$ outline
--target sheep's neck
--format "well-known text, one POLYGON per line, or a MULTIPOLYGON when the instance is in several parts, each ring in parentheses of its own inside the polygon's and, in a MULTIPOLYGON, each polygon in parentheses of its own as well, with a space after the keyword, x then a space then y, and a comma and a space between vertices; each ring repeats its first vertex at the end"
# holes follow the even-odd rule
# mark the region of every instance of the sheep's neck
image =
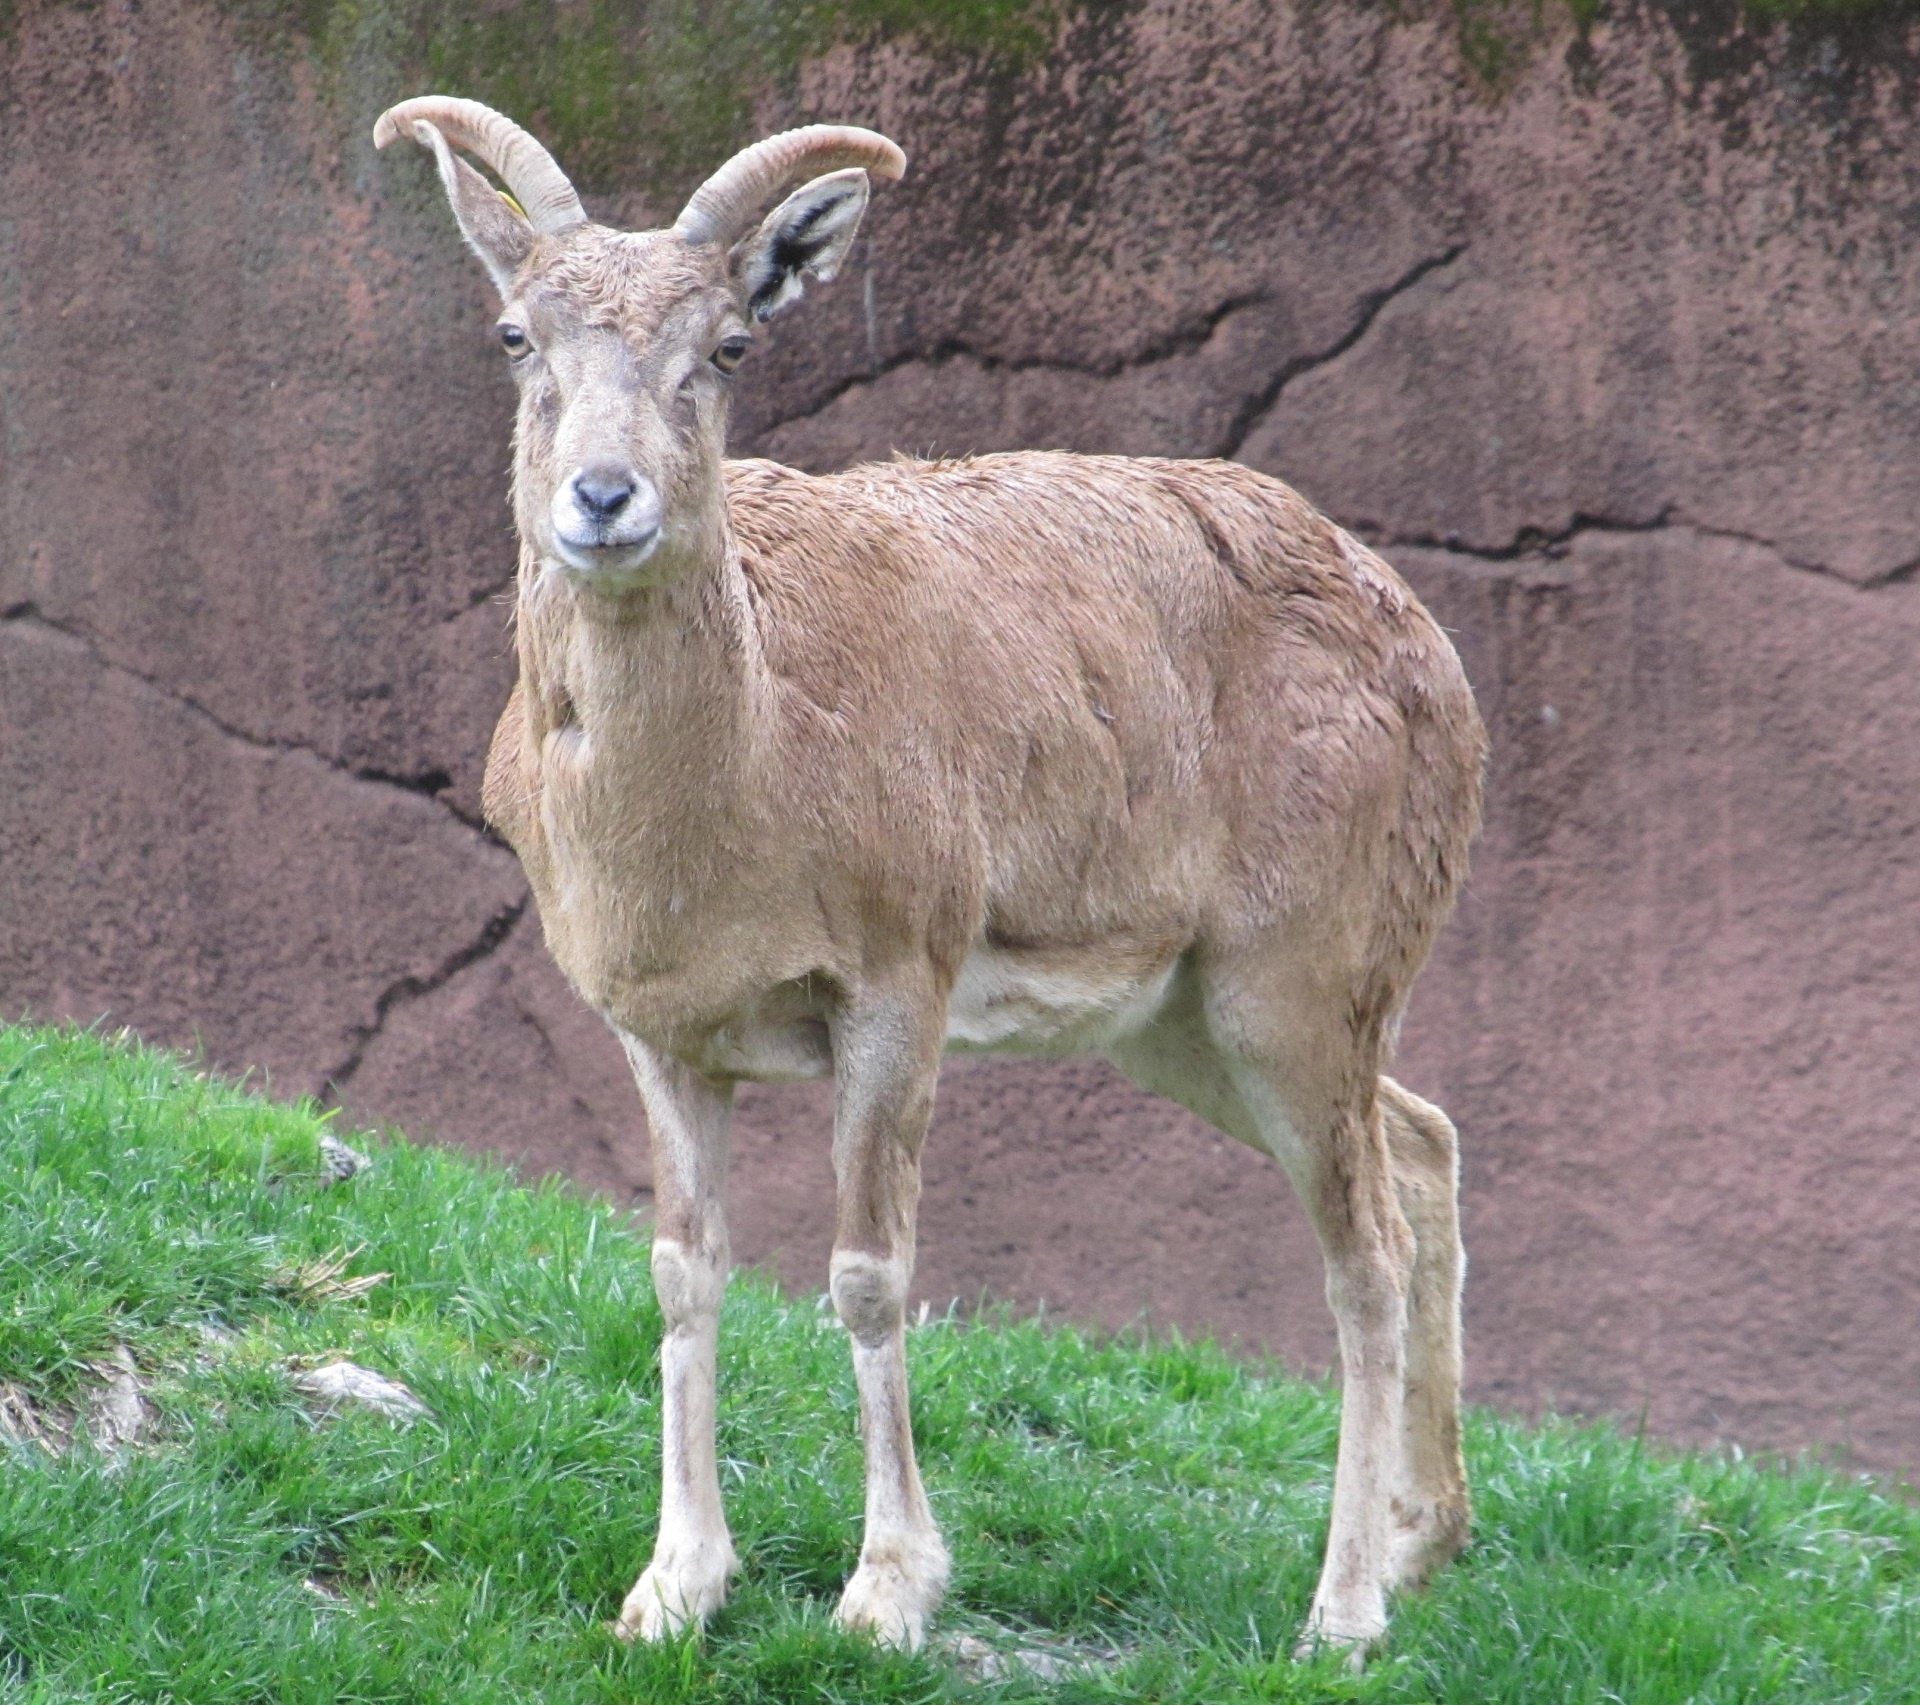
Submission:
POLYGON ((585 747, 595 767, 638 772, 650 794, 685 783, 695 800, 710 805, 751 744, 756 652, 744 577, 735 554, 727 551, 669 584, 609 596, 570 583, 547 585, 554 569, 538 570, 532 597, 522 595, 522 668, 538 706, 535 718, 542 734, 558 733, 585 747))

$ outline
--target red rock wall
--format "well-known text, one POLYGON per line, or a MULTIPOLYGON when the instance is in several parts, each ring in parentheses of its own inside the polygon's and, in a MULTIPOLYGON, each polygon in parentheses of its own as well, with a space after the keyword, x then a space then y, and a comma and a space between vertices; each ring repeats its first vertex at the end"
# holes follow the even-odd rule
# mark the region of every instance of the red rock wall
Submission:
MULTIPOLYGON (((1456 634, 1495 736, 1489 822, 1466 903, 1415 997, 1401 1075, 1450 1107, 1465 1135, 1471 1388, 1503 1405, 1620 1411, 1674 1436, 1837 1447, 1876 1467, 1920 1463, 1920 1145, 1915 1145, 1920 949, 1920 327, 1915 42, 1894 25, 1752 37, 1716 13, 1641 13, 1540 47, 1500 92, 1464 75, 1447 30, 1367 6, 1147 1, 1078 17, 1043 63, 1008 71, 892 45, 833 51, 760 106, 763 129, 811 115, 877 122, 908 146, 914 173, 878 200, 859 268, 789 322, 747 386, 738 446, 820 469, 899 448, 953 452, 1024 445, 1239 457, 1288 479, 1391 555, 1456 634)), ((507 685, 506 383, 487 344, 488 301, 419 162, 374 161, 365 126, 398 88, 364 67, 343 82, 202 2, 20 7, 0 69, 0 1009, 120 1021, 296 1091, 645 1199, 640 1115, 617 1052, 546 963, 515 863, 474 826, 483 741, 507 685)), ((1082 1318, 1217 1329, 1317 1369, 1332 1359, 1314 1251, 1274 1169, 1092 1064, 951 1067, 929 1156, 919 1289, 937 1302, 989 1292, 1082 1318)), ((737 1248, 806 1286, 825 1278, 826 1091, 749 1092, 737 1154, 737 1248)), ((637 182, 588 202, 614 219, 659 217, 637 182)))

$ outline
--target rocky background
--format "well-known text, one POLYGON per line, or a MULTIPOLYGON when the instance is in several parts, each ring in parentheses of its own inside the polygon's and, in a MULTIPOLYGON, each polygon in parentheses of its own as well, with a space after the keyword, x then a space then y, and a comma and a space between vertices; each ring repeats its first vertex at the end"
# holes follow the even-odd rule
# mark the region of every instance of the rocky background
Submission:
MULTIPOLYGON (((476 823, 485 737, 509 684, 508 382, 489 340, 490 304, 421 158, 375 158, 366 132, 388 101, 432 87, 494 99, 555 141, 600 217, 656 223, 732 144, 814 116, 877 124, 913 156, 908 182, 878 195, 857 268, 788 321, 744 385, 737 447, 820 469, 889 452, 1029 446, 1235 457, 1285 478, 1389 554, 1456 635, 1494 734, 1491 810, 1469 895, 1415 997, 1400 1075, 1449 1107, 1465 1133, 1471 1393, 1511 1408, 1614 1412, 1673 1437, 1824 1450, 1878 1469, 1920 1464, 1920 1025, 1920 319, 1920 42, 1898 13, 1766 22, 1717 5, 1427 12, 1354 0, 1109 0, 1048 14, 1002 5, 701 6, 19 0, 0 29, 0 1012, 122 1023, 270 1084, 646 1202, 642 1119, 617 1051, 547 964, 516 863, 476 823)), ((1333 1359, 1315 1252, 1276 1170, 1093 1064, 953 1066, 928 1157, 919 1289, 938 1306, 987 1294, 1078 1318, 1217 1331, 1316 1371, 1333 1359)), ((803 1287, 823 1283, 829 1232, 826 1091, 749 1092, 736 1159, 737 1251, 803 1287)))

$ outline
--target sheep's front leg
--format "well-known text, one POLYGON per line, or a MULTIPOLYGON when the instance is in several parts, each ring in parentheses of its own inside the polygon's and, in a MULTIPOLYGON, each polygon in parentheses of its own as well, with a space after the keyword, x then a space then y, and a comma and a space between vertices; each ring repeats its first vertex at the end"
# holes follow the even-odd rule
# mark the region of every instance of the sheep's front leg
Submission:
POLYGON ((737 1562, 720 1499, 715 1444, 717 1326, 730 1263, 724 1203, 732 1088, 714 1084, 632 1038, 623 1036, 651 1124, 655 1210, 652 1271, 665 1326, 662 1342, 662 1502, 654 1558, 625 1599, 616 1629, 623 1638, 662 1639, 705 1619, 722 1605, 737 1562))
POLYGON ((931 1113, 944 1029, 944 1003, 927 990, 911 989, 857 1002, 835 1027, 837 1102, 834 1152, 839 1205, 830 1285, 834 1304, 851 1337, 866 1460, 865 1530, 859 1564, 842 1597, 837 1616, 844 1627, 870 1629, 882 1643, 917 1650, 946 1589, 950 1563, 922 1486, 912 1440, 904 1348, 905 1306, 913 1262, 920 1150, 931 1113))

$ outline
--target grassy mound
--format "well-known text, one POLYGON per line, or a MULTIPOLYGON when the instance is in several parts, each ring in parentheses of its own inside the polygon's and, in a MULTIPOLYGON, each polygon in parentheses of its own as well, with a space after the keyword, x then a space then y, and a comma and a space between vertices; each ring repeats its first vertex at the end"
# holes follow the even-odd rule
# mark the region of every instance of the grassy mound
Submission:
POLYGON ((1325 1515, 1338 1398, 1196 1345, 1097 1341, 1069 1330, 932 1322, 911 1335, 917 1430, 930 1491, 956 1556, 945 1649, 908 1659, 837 1634, 827 1614, 858 1549, 859 1449, 845 1339, 821 1310, 747 1278, 733 1289, 723 1329, 720 1455, 744 1577, 705 1641, 628 1650, 603 1631, 649 1548, 657 1497, 657 1317, 641 1238, 617 1212, 430 1148, 382 1143, 371 1171, 328 1185, 318 1117, 198 1076, 174 1059, 89 1034, 0 1030, 0 1389, 15 1441, 0 1430, 0 1701, 263 1701, 919 1701, 958 1697, 1100 1700, 1795 1701, 1920 1697, 1920 1514, 1860 1482, 1652 1452, 1608 1429, 1474 1422, 1469 1449, 1480 1513, 1476 1548, 1427 1595, 1400 1606, 1392 1648, 1361 1679, 1284 1659, 1311 1592, 1325 1515), (329 1413, 298 1387, 301 1371, 343 1357, 405 1383, 432 1411, 409 1425, 366 1410, 329 1413), (89 1443, 89 1397, 123 1349, 138 1368, 151 1420, 131 1448, 89 1443), (954 1635, 1044 1654, 991 1680, 955 1656, 954 1635), (29 1437, 33 1420, 73 1422, 78 1444, 56 1451, 29 1437))

